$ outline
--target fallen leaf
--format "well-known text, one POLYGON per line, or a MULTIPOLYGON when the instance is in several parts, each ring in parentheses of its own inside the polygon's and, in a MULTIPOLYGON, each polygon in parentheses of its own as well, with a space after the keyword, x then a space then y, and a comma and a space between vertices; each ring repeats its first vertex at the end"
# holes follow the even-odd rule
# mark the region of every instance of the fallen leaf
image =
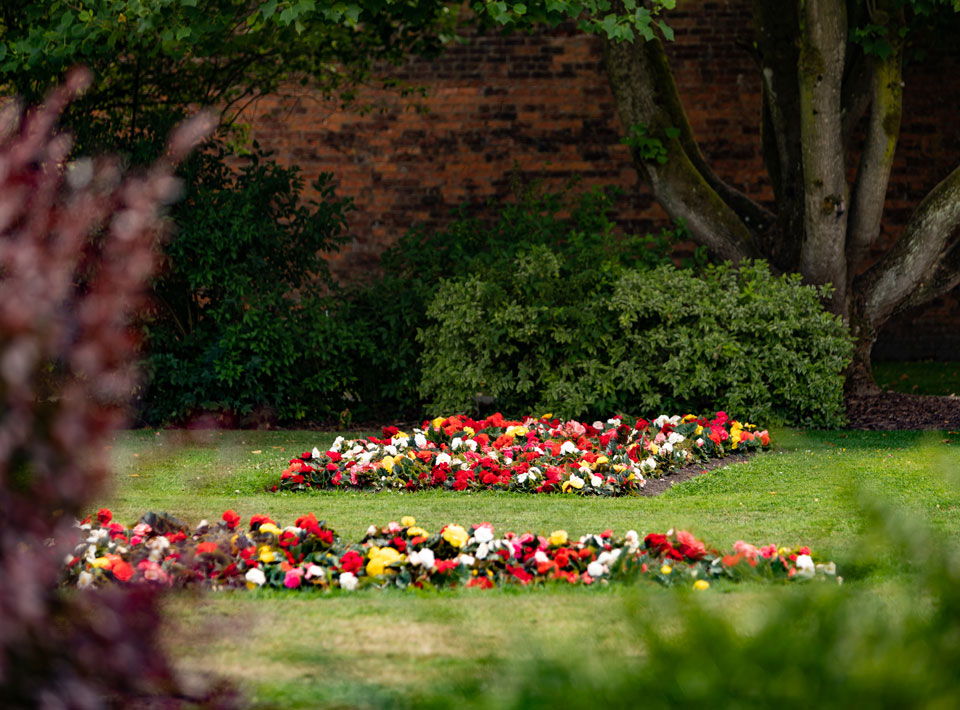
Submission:
POLYGON ((250 452, 253 454, 262 454, 262 450, 254 450, 250 452))

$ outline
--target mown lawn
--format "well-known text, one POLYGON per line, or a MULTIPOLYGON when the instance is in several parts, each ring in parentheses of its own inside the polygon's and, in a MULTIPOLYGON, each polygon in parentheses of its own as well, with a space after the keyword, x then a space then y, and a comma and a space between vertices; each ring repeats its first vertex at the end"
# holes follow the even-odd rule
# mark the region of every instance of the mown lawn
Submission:
MULTIPOLYGON (((605 530, 651 532, 686 527, 713 546, 728 548, 736 539, 786 545, 809 544, 821 557, 833 559, 856 593, 884 599, 893 615, 907 604, 908 570, 894 555, 872 545, 865 505, 880 498, 951 540, 960 539, 960 488, 950 474, 960 472, 960 435, 954 432, 814 432, 779 430, 773 432, 776 449, 746 462, 717 469, 653 498, 592 499, 495 493, 274 494, 266 491, 291 456, 330 442, 334 436, 312 432, 126 432, 115 441, 115 489, 102 500, 122 523, 131 523, 146 510, 167 511, 193 524, 232 508, 244 516, 267 512, 283 526, 305 512, 314 512, 347 538, 359 538, 367 527, 413 514, 421 525, 432 531, 449 522, 492 522, 498 530, 548 532, 563 527, 573 536, 605 530)), ((228 593, 205 596, 173 595, 167 604, 173 624, 168 644, 186 671, 226 675, 242 686, 257 707, 389 707, 410 693, 422 693, 458 679, 473 680, 532 658, 576 654, 629 661, 643 654, 630 624, 622 622, 626 606, 643 615, 666 615, 679 591, 647 587, 586 589, 557 587, 547 589, 444 592, 428 594, 368 591, 357 594, 228 593)), ((741 620, 745 630, 792 589, 748 584, 719 586, 700 596, 703 602, 741 620)))

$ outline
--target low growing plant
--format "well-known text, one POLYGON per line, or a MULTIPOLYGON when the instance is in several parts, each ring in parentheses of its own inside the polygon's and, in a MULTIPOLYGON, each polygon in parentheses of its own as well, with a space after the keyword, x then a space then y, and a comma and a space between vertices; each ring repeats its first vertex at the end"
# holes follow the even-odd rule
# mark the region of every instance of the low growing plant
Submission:
POLYGON ((842 374, 853 348, 845 325, 820 306, 827 289, 802 286, 798 276, 774 277, 764 262, 705 267, 700 274, 666 265, 647 270, 622 268, 599 259, 567 264, 544 246, 535 246, 517 255, 510 267, 499 272, 445 280, 428 308, 429 325, 418 335, 424 353, 421 389, 433 412, 472 410, 483 395, 505 411, 552 411, 567 417, 616 411, 655 413, 666 410, 702 412, 712 407, 736 411, 748 419, 830 427, 843 423, 842 374))

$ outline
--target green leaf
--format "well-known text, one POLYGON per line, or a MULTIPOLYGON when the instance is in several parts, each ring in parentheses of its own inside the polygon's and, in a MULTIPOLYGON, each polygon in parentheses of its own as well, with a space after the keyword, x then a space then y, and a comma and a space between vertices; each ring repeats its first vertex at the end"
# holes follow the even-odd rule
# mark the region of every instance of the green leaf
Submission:
POLYGON ((669 26, 662 20, 658 20, 657 25, 665 39, 669 41, 674 41, 674 33, 673 29, 669 26))
POLYGON ((527 12, 527 8, 525 4, 519 3, 513 6, 513 12, 518 15, 522 15, 527 12))

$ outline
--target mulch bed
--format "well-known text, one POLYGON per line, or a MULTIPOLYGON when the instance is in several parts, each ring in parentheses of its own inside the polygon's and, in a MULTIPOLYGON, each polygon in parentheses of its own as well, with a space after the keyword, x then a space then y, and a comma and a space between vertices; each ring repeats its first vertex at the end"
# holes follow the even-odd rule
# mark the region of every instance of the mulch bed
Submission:
POLYGON ((848 428, 866 430, 955 430, 960 429, 960 396, 927 396, 883 391, 878 393, 865 395, 848 399, 846 404, 849 423, 848 428))

